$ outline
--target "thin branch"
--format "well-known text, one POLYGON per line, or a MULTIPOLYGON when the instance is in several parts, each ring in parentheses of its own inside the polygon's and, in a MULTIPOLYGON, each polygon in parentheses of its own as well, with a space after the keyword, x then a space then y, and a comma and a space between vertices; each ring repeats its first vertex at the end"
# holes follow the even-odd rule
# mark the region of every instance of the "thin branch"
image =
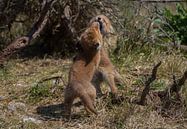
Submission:
POLYGON ((38 84, 41 83, 51 80, 55 79, 56 80, 61 79, 63 77, 61 76, 53 76, 55 77, 51 77, 43 79, 38 82, 38 84))
POLYGON ((54 5, 53 4, 57 1, 55 0, 51 0, 47 1, 49 0, 44 0, 43 3, 42 11, 41 12, 40 16, 37 21, 36 21, 31 29, 27 35, 29 38, 30 41, 32 38, 36 38, 38 35, 39 37, 39 35, 45 26, 47 22, 48 18, 49 12, 50 7, 54 5))
POLYGON ((63 83, 63 85, 67 85, 65 81, 63 80, 62 75, 58 75, 60 76, 57 76, 45 78, 37 82, 37 86, 38 85, 47 81, 54 80, 55 80, 54 86, 55 85, 59 84, 60 81, 64 82, 63 83))
POLYGON ((146 97, 150 90, 150 85, 156 78, 157 70, 160 65, 161 65, 161 60, 158 64, 153 67, 152 74, 151 75, 145 83, 145 87, 143 91, 139 102, 137 102, 137 104, 144 105, 145 105, 145 103, 146 97))
POLYGON ((80 9, 79 4, 80 4, 78 0, 78 13, 76 15, 72 16, 72 13, 69 5, 67 4, 64 8, 64 13, 61 17, 62 20, 68 29, 69 33, 71 33, 71 34, 73 38, 72 38, 76 43, 79 39, 79 37, 75 28, 73 24, 73 21, 74 23, 77 19, 79 15, 80 9), (73 18, 74 16, 74 20, 73 18))
POLYGON ((187 79, 187 70, 186 70, 183 75, 182 77, 177 80, 175 80, 173 84, 172 84, 170 88, 170 92, 173 93, 174 92, 179 93, 182 87, 183 84, 184 86, 184 84, 187 79))
POLYGON ((174 76, 173 78, 173 84, 172 84, 169 86, 163 91, 159 91, 158 94, 158 95, 161 99, 168 100, 170 99, 171 95, 173 95, 174 91, 179 99, 180 98, 179 93, 182 87, 187 79, 187 70, 186 70, 183 75, 182 77, 177 80, 176 80, 174 76))

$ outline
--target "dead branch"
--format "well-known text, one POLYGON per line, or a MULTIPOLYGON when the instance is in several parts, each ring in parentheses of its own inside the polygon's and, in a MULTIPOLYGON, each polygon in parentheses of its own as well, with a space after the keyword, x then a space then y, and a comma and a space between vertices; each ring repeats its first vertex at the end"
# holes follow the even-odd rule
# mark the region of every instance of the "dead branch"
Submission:
POLYGON ((183 75, 182 77, 177 80, 173 81, 175 82, 170 86, 170 92, 173 93, 174 92, 179 93, 181 89, 182 85, 184 85, 184 84, 187 79, 187 70, 186 70, 183 75))
POLYGON ((185 71, 182 77, 177 80, 176 80, 174 76, 173 78, 173 84, 172 84, 163 91, 158 92, 158 96, 162 99, 169 99, 172 94, 173 96, 174 91, 179 99, 179 93, 182 87, 187 79, 187 71, 185 71))
POLYGON ((49 13, 50 7, 54 5, 53 4, 57 1, 55 0, 51 0, 47 1, 49 0, 44 0, 42 4, 43 8, 42 6, 42 10, 38 19, 34 24, 33 26, 27 35, 29 38, 30 41, 33 37, 35 40, 36 36, 37 38, 45 26, 47 22, 49 13))
POLYGON ((48 20, 49 11, 51 6, 57 1, 55 0, 48 0, 50 1, 44 0, 43 3, 43 7, 40 15, 37 21, 36 21, 31 29, 27 35, 28 36, 25 36, 18 38, 12 42, 4 49, 2 51, 0 54, 0 65, 2 66, 4 61, 8 59, 11 55, 15 53, 22 48, 28 45, 32 39, 34 39, 38 37, 46 25, 48 20))
POLYGON ((150 85, 156 78, 157 70, 160 65, 161 65, 161 60, 158 64, 153 67, 152 74, 151 75, 145 83, 145 87, 143 91, 139 102, 136 103, 140 105, 145 105, 145 103, 146 97, 150 90, 150 85))
POLYGON ((60 76, 57 76, 45 78, 37 82, 37 86, 38 85, 47 81, 54 80, 55 80, 55 84, 54 82, 55 85, 59 84, 60 80, 62 81, 64 85, 66 85, 65 81, 62 79, 62 75, 58 75, 60 76))
POLYGON ((55 79, 56 80, 61 79, 63 77, 61 76, 53 76, 55 77, 51 77, 43 79, 38 82, 38 84, 41 83, 51 80, 55 79))
POLYGON ((161 111, 163 112, 160 112, 164 115, 168 114, 168 113, 172 115, 174 111, 171 109, 173 109, 177 110, 181 108, 181 105, 185 105, 182 100, 181 101, 180 95, 179 93, 187 78, 187 70, 186 70, 183 75, 182 77, 177 80, 176 80, 174 75, 173 77, 173 84, 172 84, 167 88, 163 91, 157 92, 158 96, 159 96, 162 103, 161 102, 162 107, 161 105, 161 111), (172 111, 171 113, 170 110, 172 111))
POLYGON ((68 30, 68 31, 72 36, 74 41, 77 42, 79 39, 79 37, 75 28, 73 25, 77 19, 79 15, 80 11, 80 6, 79 8, 80 5, 79 4, 81 3, 77 2, 78 9, 78 13, 74 16, 72 14, 72 10, 71 10, 69 5, 66 5, 64 8, 64 15, 61 16, 61 18, 65 25, 66 23, 68 30), (76 18, 73 18, 74 17, 76 18))

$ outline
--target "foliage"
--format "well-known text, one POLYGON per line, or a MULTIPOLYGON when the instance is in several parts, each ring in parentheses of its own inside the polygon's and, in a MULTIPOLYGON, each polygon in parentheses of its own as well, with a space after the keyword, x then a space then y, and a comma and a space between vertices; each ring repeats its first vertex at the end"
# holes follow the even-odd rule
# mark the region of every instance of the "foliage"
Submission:
POLYGON ((164 18, 165 16, 166 22, 163 27, 163 29, 171 36, 169 37, 173 37, 174 42, 175 42, 187 45, 187 10, 184 6, 183 4, 177 3, 176 9, 177 8, 175 13, 174 13, 170 10, 166 8, 165 9, 163 14, 164 18))
POLYGON ((36 85, 30 88, 29 93, 29 98, 33 100, 38 100, 42 98, 43 97, 49 97, 50 95, 50 90, 49 85, 45 85, 39 84, 41 85, 36 85))
POLYGON ((120 58, 122 55, 131 53, 131 51, 138 53, 144 49, 147 53, 148 54, 150 53, 150 49, 145 47, 142 47, 146 44, 150 44, 155 42, 152 38, 153 36, 151 28, 151 21, 154 13, 151 11, 149 10, 154 10, 154 7, 150 6, 148 8, 146 3, 142 3, 135 1, 121 1, 119 6, 120 8, 121 13, 121 17, 118 18, 120 19, 122 26, 122 28, 120 28, 122 35, 120 35, 119 40, 118 40, 116 49, 114 50, 114 54, 115 54, 120 58))

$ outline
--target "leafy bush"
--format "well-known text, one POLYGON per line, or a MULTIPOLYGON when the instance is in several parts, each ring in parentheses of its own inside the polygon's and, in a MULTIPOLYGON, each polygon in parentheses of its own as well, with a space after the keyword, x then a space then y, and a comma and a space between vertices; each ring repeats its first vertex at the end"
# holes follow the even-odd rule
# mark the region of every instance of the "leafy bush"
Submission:
POLYGON ((165 8, 163 15, 166 19, 166 23, 164 24, 163 29, 167 31, 167 33, 171 35, 172 36, 174 41, 182 44, 187 45, 187 9, 185 9, 184 5, 183 5, 179 3, 178 3, 176 7, 177 8, 175 13, 172 13, 171 10, 165 8))

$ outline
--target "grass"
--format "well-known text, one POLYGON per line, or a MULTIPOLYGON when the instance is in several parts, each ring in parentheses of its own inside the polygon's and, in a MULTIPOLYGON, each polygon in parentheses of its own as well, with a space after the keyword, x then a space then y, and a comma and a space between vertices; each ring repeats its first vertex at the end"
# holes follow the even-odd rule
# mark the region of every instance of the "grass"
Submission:
MULTIPOLYGON (((63 101, 63 90, 67 83, 69 68, 71 64, 71 60, 67 59, 58 59, 48 58, 40 59, 34 58, 32 59, 13 59, 7 62, 5 69, 0 69, 0 97, 4 97, 0 102, 0 128, 20 128, 35 129, 37 128, 46 129, 82 128, 96 128, 103 129, 107 128, 116 129, 155 128, 165 128, 169 129, 174 128, 187 128, 186 120, 187 114, 185 111, 181 117, 177 118, 164 117, 157 112, 151 105, 145 106, 139 106, 125 101, 118 105, 114 105, 110 102, 110 98, 102 99, 97 99, 96 108, 99 113, 99 116, 90 115, 89 117, 85 112, 83 106, 73 106, 73 117, 71 121, 67 122, 62 118, 61 109, 61 104, 63 101), (12 111, 8 109, 11 102, 20 102, 26 104, 26 109, 16 109, 12 111), (62 76, 62 77, 57 84, 55 79, 40 82, 40 81, 55 76, 62 76), (35 119, 37 121, 27 120, 23 120, 27 116, 35 119)), ((159 48, 149 47, 143 48, 136 48, 132 51, 127 52, 123 52, 119 55, 111 55, 112 60, 115 65, 121 74, 125 83, 124 85, 120 86, 119 85, 120 93, 129 98, 134 98, 139 96, 143 88, 143 83, 151 72, 153 65, 162 60, 162 65, 159 67, 157 79, 152 85, 152 90, 160 90, 172 83, 172 75, 175 74, 177 78, 180 77, 187 68, 187 58, 181 53, 176 51, 168 52, 159 48)), ((182 97, 187 101, 186 83, 182 90, 182 97)), ((104 92, 108 91, 108 87, 105 83, 103 87, 104 92)))

